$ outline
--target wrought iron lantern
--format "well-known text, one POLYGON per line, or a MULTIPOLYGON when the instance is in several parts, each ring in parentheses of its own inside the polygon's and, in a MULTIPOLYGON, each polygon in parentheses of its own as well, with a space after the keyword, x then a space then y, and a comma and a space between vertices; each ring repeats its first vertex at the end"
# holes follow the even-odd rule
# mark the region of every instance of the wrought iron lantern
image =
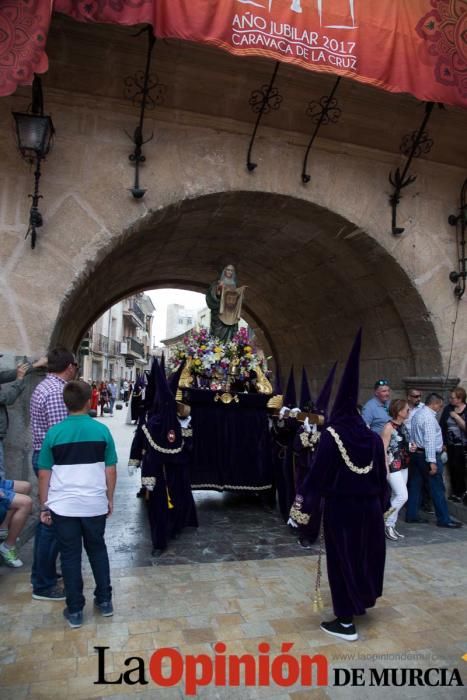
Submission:
POLYGON ((32 199, 27 236, 31 233, 31 248, 35 248, 37 229, 42 226, 43 220, 38 208, 39 201, 42 197, 39 193, 39 182, 41 175, 41 162, 49 153, 55 131, 51 117, 43 114, 43 99, 41 82, 39 77, 35 76, 32 89, 32 104, 29 112, 12 112, 15 122, 17 145, 22 157, 30 163, 35 164, 34 179, 34 193, 28 196, 32 199))

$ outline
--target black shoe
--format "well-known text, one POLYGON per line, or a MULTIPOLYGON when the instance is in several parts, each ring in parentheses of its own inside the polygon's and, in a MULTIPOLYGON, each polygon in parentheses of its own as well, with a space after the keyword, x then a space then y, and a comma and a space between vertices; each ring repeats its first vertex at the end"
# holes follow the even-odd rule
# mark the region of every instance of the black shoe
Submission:
POLYGON ((320 625, 320 629, 333 636, 349 641, 354 641, 358 640, 358 635, 354 623, 349 626, 345 626, 336 619, 334 621, 328 622, 322 622, 320 625))
POLYGON ((435 511, 430 507, 432 506, 427 506, 423 507, 422 505, 421 510, 425 513, 431 515, 435 514, 435 511))
POLYGON ((63 609, 63 615, 68 622, 70 628, 74 629, 81 628, 83 621, 83 614, 82 610, 74 613, 69 612, 68 608, 63 609))
POLYGON ((157 557, 157 558, 162 556, 166 550, 168 548, 164 548, 162 549, 153 549, 152 552, 152 556, 157 557))
POLYGON ((57 586, 50 589, 42 593, 38 593, 32 592, 32 598, 37 600, 61 601, 66 600, 64 589, 57 586))
POLYGON ((308 549, 308 550, 312 548, 312 543, 308 538, 304 537, 299 537, 297 541, 297 542, 301 548, 308 549))
POLYGON ((107 601, 99 603, 97 603, 95 599, 94 602, 94 606, 100 611, 102 616, 104 617, 108 617, 113 616, 114 612, 113 608, 112 601, 107 601))
POLYGON ((136 496, 137 498, 141 498, 144 497, 146 489, 144 488, 146 487, 141 487, 139 491, 137 492, 136 496))
POLYGON ((415 519, 406 519, 406 521, 405 522, 410 524, 411 523, 418 523, 425 524, 429 523, 429 520, 424 518, 417 518, 415 519))
POLYGON ((437 523, 437 526, 440 527, 446 528, 455 529, 462 527, 463 523, 456 521, 451 521, 448 523, 437 523))

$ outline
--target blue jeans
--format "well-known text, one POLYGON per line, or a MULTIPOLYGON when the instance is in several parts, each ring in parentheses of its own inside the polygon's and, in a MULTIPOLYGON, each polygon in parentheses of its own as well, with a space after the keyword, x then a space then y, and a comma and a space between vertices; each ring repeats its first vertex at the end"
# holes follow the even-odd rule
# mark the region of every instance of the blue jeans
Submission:
MULTIPOLYGON (((33 559, 31 573, 31 581, 34 593, 39 594, 46 593, 57 585, 57 576, 56 565, 59 549, 55 529, 53 523, 49 526, 39 522, 36 527, 33 551, 33 559)), ((36 450, 32 456, 32 464, 36 477, 38 474, 38 459, 40 451, 36 450)))
POLYGON ((110 412, 111 416, 113 414, 114 406, 116 400, 115 397, 111 397, 109 400, 110 404, 110 412))
POLYGON ((94 595, 96 603, 100 603, 110 601, 112 589, 110 581, 110 571, 108 555, 104 537, 106 521, 106 515, 91 517, 67 517, 52 512, 52 519, 56 530, 60 553, 67 605, 69 612, 73 613, 81 611, 85 604, 85 598, 83 594, 83 583, 81 566, 82 560, 82 545, 84 545, 93 573, 96 585, 94 595))
POLYGON ((4 479, 5 477, 5 470, 4 455, 4 451, 3 440, 4 439, 0 438, 0 479, 4 479))
POLYGON ((411 455, 410 470, 410 480, 409 484, 406 517, 408 521, 418 519, 421 502, 422 486, 424 480, 428 480, 431 495, 437 519, 437 523, 444 526, 450 522, 450 517, 447 503, 445 495, 445 488, 443 478, 443 474, 444 466, 440 458, 441 454, 437 452, 436 457, 437 471, 435 475, 430 475, 428 463, 425 460, 425 454, 421 452, 416 452, 411 455))

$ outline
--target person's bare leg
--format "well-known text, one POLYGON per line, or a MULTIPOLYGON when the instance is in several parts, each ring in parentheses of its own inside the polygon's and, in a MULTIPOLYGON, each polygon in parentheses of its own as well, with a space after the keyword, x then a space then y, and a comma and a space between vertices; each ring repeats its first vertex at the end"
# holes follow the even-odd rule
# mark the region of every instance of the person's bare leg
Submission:
POLYGON ((11 510, 9 510, 3 522, 1 523, 0 524, 0 529, 5 530, 7 530, 9 526, 9 522, 10 522, 13 511, 11 510))
POLYGON ((10 508, 12 512, 9 523, 8 531, 8 535, 4 543, 9 547, 14 547, 17 539, 24 527, 28 517, 32 510, 32 501, 29 496, 21 494, 16 494, 11 504, 10 508))
POLYGON ((13 489, 15 493, 29 495, 31 491, 31 485, 29 482, 20 480, 14 480, 13 484, 13 489))

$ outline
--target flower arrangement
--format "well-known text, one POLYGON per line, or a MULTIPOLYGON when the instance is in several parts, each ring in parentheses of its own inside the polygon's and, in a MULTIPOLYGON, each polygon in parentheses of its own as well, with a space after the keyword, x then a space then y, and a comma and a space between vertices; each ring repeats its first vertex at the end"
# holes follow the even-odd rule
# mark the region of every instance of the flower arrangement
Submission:
POLYGON ((249 380, 250 372, 260 366, 262 370, 266 372, 266 361, 264 357, 260 357, 259 353, 249 338, 247 329, 241 327, 230 342, 223 343, 217 338, 209 334, 208 329, 202 328, 198 330, 193 330, 186 334, 183 340, 178 343, 173 350, 168 364, 170 372, 175 371, 183 360, 191 360, 192 371, 199 379, 199 384, 214 389, 220 388, 233 379, 243 381, 249 380))

